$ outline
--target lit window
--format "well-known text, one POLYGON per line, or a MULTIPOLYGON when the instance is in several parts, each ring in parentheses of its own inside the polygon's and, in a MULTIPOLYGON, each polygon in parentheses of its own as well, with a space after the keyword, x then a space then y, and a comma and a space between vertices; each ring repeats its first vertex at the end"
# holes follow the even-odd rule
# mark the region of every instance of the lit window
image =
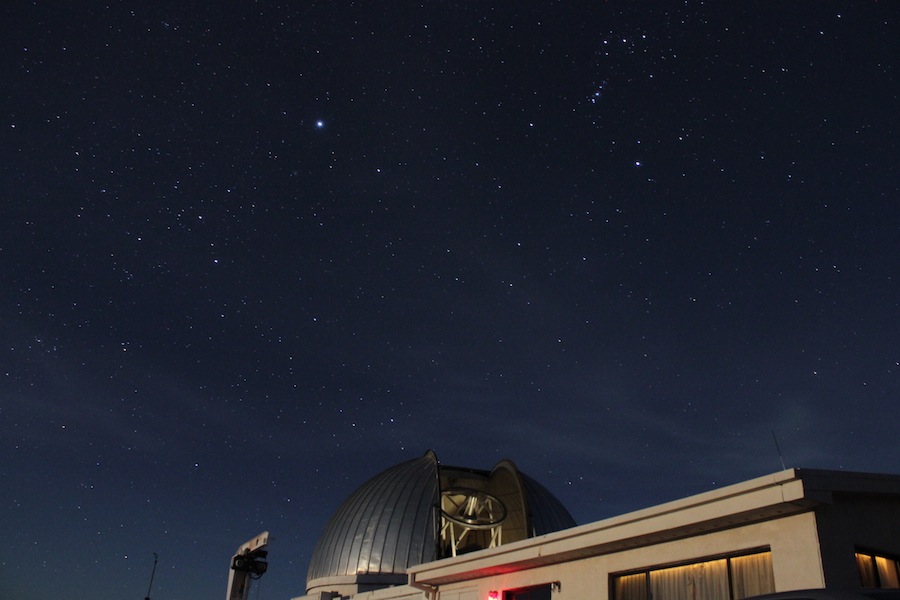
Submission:
POLYGON ((896 558, 869 551, 857 551, 856 556, 862 587, 869 588, 900 588, 900 562, 896 558))
POLYGON ((715 559, 621 575, 612 576, 612 589, 615 600, 739 600, 756 595, 775 592, 770 550, 715 559))

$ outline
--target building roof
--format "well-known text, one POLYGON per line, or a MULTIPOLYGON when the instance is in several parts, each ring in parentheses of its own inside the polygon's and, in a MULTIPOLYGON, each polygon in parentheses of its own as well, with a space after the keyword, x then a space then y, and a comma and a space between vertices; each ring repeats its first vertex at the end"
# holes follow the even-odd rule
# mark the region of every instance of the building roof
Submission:
POLYGON ((433 586, 560 563, 652 545, 812 510, 819 506, 831 504, 837 495, 900 497, 900 476, 810 469, 790 469, 780 472, 655 506, 550 534, 537 539, 528 539, 468 556, 460 556, 436 563, 410 567, 411 582, 433 586))

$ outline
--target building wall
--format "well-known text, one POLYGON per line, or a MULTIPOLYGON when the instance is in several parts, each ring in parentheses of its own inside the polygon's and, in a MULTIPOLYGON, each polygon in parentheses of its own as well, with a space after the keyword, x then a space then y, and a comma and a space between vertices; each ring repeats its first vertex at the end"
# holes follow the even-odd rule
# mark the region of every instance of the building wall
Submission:
POLYGON ((559 581, 559 590, 553 593, 554 600, 610 600, 610 575, 624 572, 688 562, 735 553, 756 548, 771 547, 776 591, 807 588, 822 587, 825 582, 818 550, 818 540, 815 516, 811 513, 804 513, 779 519, 645 547, 558 564, 484 578, 470 582, 442 586, 439 600, 486 600, 490 591, 503 591, 559 581), (466 598, 458 597, 462 592, 466 592, 466 598))
POLYGON ((872 496, 849 496, 836 495, 834 502, 822 506, 817 509, 818 528, 824 569, 827 575, 825 584, 829 587, 851 588, 860 586, 859 572, 854 557, 857 549, 872 550, 895 556, 900 556, 900 506, 895 498, 872 496))

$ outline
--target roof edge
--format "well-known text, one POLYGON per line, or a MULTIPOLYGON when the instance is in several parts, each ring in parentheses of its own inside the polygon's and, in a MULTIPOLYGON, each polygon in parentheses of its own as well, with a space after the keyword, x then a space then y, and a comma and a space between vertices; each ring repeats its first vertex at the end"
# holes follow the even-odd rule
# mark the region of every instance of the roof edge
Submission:
POLYGON ((769 518, 809 511, 831 499, 831 492, 842 490, 850 492, 900 494, 900 476, 796 469, 782 471, 618 516, 481 551, 413 567, 408 571, 415 581, 436 585, 505 572, 510 572, 593 555, 599 555, 623 549, 649 545, 700 533, 737 522, 749 523, 769 518))

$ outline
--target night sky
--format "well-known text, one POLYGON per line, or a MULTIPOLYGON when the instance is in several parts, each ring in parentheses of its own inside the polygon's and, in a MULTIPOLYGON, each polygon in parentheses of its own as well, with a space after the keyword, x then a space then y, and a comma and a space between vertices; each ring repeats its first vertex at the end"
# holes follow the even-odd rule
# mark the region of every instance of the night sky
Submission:
POLYGON ((900 473, 900 4, 891 1, 823 2, 397 2, 11 2, 0 8, 0 194, 0 597, 11 600, 144 598, 157 552, 153 600, 223 598, 231 553, 260 531, 271 531, 270 566, 252 597, 279 600, 302 594, 310 553, 329 516, 350 492, 381 470, 434 449, 443 464, 486 468, 507 457, 557 495, 581 524, 780 470, 786 466, 900 473))

